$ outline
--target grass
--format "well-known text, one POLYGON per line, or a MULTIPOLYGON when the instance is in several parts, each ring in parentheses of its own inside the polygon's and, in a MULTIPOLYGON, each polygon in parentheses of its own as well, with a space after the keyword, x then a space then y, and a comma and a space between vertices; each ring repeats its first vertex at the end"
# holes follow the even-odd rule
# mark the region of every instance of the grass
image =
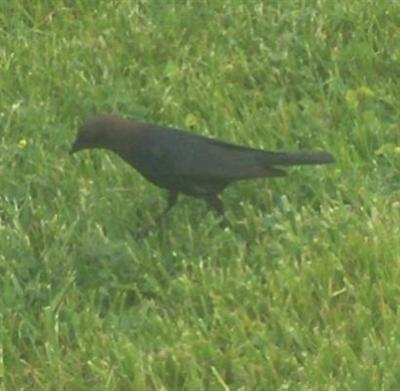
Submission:
POLYGON ((18 0, 5 4, 0 12, 0 387, 9 390, 179 390, 310 390, 374 390, 399 388, 400 216, 400 124, 399 47, 400 3, 388 0, 324 1, 128 1, 92 3, 88 1, 31 2, 18 0), (222 197, 234 229, 221 230, 215 217, 199 201, 183 198, 156 234, 136 242, 129 232, 151 220, 165 204, 162 191, 152 186, 116 157, 97 150, 71 158, 67 152, 79 125, 94 112, 112 112, 145 121, 174 126, 242 144, 278 150, 327 149, 337 157, 335 166, 293 168, 285 179, 252 181, 231 186, 222 197))

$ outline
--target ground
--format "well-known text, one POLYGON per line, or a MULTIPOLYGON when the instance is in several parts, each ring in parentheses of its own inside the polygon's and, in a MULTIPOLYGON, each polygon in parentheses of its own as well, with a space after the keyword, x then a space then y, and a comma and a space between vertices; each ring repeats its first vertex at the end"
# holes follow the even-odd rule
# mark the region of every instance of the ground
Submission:
POLYGON ((386 0, 326 1, 167 1, 37 2, 9 1, 0 12, 0 381, 4 389, 17 390, 163 390, 289 390, 399 389, 400 213, 400 72, 400 2, 386 0), (183 197, 157 232, 144 240, 135 240, 130 232, 151 220, 165 206, 165 195, 115 156, 103 151, 87 151, 72 157, 67 152, 81 122, 97 112, 111 112, 139 120, 177 127, 231 142, 274 150, 325 149, 336 156, 336 165, 292 169, 286 178, 250 181, 229 187, 222 196, 231 226, 222 230, 217 219, 201 202, 183 197))

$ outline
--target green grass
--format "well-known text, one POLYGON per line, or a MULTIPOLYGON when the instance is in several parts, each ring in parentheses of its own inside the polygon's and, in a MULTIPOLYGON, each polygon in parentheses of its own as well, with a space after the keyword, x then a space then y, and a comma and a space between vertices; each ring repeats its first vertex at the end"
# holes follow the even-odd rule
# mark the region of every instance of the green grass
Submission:
POLYGON ((387 0, 325 1, 192 1, 45 1, 37 2, 17 0, 3 3, 0 16, 0 388, 10 390, 395 390, 400 388, 400 173, 400 2, 387 0), (165 206, 164 195, 116 157, 98 150, 71 157, 67 152, 79 125, 94 112, 112 112, 140 120, 179 127, 238 143, 279 150, 327 149, 337 157, 336 166, 294 168, 285 179, 251 181, 230 187, 222 196, 233 228, 221 230, 214 215, 199 201, 183 197, 159 231, 143 241, 135 241, 129 232, 147 223, 165 206))

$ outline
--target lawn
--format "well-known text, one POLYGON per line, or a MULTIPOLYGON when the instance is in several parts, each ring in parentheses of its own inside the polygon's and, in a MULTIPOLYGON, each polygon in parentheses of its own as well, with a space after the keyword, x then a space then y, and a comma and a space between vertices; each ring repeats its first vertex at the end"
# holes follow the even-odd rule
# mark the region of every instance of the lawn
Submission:
POLYGON ((0 388, 6 390, 400 390, 400 2, 387 0, 199 1, 195 0, 45 1, 5 1, 0 12, 0 388), (327 150, 336 157, 336 165, 292 168, 287 177, 238 183, 228 188, 222 196, 231 226, 221 230, 218 218, 200 201, 183 196, 161 226, 148 237, 137 241, 132 235, 134 229, 149 223, 165 205, 165 192, 150 184, 115 155, 102 151, 86 151, 70 157, 68 151, 78 128, 92 113, 114 113, 129 118, 171 126, 232 142, 272 150, 327 150))

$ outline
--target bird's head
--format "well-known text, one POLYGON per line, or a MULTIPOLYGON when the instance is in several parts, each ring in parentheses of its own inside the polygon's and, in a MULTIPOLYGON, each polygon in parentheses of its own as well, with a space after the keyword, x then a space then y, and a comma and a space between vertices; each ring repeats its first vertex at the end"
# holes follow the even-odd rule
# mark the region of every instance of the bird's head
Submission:
POLYGON ((98 115, 91 118, 82 125, 79 130, 76 138, 70 149, 71 154, 85 149, 104 148, 110 148, 112 140, 111 139, 115 129, 116 123, 116 118, 110 115, 98 115))

